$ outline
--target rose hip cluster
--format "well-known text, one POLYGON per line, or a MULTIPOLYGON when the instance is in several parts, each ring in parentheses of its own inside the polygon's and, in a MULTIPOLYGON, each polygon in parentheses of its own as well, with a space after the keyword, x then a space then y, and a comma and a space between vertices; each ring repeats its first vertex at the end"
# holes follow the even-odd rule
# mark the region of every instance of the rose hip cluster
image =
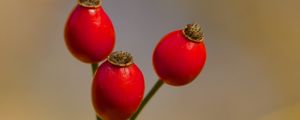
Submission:
MULTIPOLYGON (((92 82, 92 100, 93 106, 99 119, 110 120, 128 120, 133 114, 135 119, 137 110, 140 111, 143 103, 145 104, 149 99, 142 102, 144 94, 144 78, 142 73, 138 67, 133 61, 133 57, 128 52, 120 51, 112 52, 115 45, 115 34, 113 24, 101 5, 102 0, 79 0, 77 5, 68 18, 65 28, 65 42, 69 50, 75 58, 85 63, 96 64, 104 60, 105 60, 97 69, 92 82)), ((188 84, 196 78, 201 71, 205 63, 206 57, 206 52, 202 32, 198 24, 188 24, 184 29, 171 32, 162 38, 154 50, 153 57, 153 65, 156 72, 159 77, 159 81, 161 84, 166 83, 175 86, 180 86, 188 84)))

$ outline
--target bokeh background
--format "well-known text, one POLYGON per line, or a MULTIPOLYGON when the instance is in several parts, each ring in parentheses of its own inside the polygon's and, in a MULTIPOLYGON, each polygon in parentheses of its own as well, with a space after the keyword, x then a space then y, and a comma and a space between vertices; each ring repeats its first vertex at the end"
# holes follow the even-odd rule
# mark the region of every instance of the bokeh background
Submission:
MULTIPOLYGON (((207 63, 202 73, 193 83, 183 87, 173 87, 165 85, 146 107, 138 119, 143 120, 300 120, 300 57, 299 53, 300 35, 300 4, 299 0, 182 0, 104 0, 103 5, 113 22, 117 33, 117 42, 115 50, 126 50, 133 54, 136 62, 144 73, 146 80, 146 92, 150 89, 157 79, 152 67, 151 58, 153 48, 163 35, 175 29, 181 29, 186 23, 197 22, 201 24, 205 33, 208 56, 207 63)), ((63 35, 64 24, 70 12, 76 4, 76 0, 2 0, 0 6, 0 120, 94 120, 95 117, 90 98, 91 74, 90 65, 82 63, 72 57, 65 46, 63 35)))

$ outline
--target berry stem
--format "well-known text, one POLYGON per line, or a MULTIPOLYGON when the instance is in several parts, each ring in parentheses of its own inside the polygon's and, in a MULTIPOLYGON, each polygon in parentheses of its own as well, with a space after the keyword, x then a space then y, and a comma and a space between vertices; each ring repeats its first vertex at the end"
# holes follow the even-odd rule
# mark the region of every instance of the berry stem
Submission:
POLYGON ((98 67, 98 63, 93 63, 92 65, 91 63, 92 69, 92 75, 94 75, 98 67))
POLYGON ((187 24, 185 28, 183 29, 183 33, 185 36, 187 38, 192 41, 197 42, 201 42, 203 41, 202 37, 203 39, 203 31, 202 33, 201 28, 199 24, 195 23, 191 24, 187 24))
POLYGON ((100 118, 97 116, 96 115, 97 120, 101 120, 101 118, 100 118))
MULTIPOLYGON (((98 63, 93 63, 92 65, 91 63, 92 71, 92 72, 93 77, 98 67, 98 63)), ((97 120, 101 120, 101 118, 100 118, 96 115, 97 120)))
POLYGON ((133 64, 133 58, 130 53, 122 51, 117 51, 110 54, 112 55, 109 55, 107 61, 108 59, 108 62, 112 64, 120 67, 124 67, 129 66, 133 64))
POLYGON ((135 120, 139 114, 145 106, 149 101, 161 87, 164 83, 162 80, 158 80, 155 84, 151 89, 142 102, 138 109, 133 115, 130 119, 131 120, 135 120))
POLYGON ((100 6, 101 6, 101 4, 102 0, 78 0, 78 4, 84 7, 91 8, 96 8, 100 6))

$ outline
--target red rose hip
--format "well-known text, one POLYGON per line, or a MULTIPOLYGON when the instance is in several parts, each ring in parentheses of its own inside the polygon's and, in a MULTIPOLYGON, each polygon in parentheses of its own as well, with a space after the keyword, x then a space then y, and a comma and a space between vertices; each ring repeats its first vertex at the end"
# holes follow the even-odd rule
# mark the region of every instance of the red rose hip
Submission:
POLYGON ((78 4, 72 12, 67 21, 65 28, 65 41, 67 46, 69 50, 72 54, 74 56, 81 61, 87 63, 97 63, 100 61, 105 59, 112 51, 114 47, 115 41, 115 34, 112 22, 105 12, 101 5, 101 0, 78 0, 78 4))
POLYGON ((133 62, 132 56, 128 53, 119 51, 120 52, 115 52, 110 55, 107 60, 103 64, 99 66, 98 70, 96 72, 92 85, 92 99, 94 108, 96 112, 102 119, 107 120, 126 120, 136 111, 140 104, 142 100, 144 93, 144 79, 142 73, 137 66, 133 62))
POLYGON ((189 83, 194 80, 201 71, 205 63, 206 59, 206 51, 205 46, 203 40, 203 34, 198 24, 189 24, 182 30, 177 30, 170 33, 163 37, 156 47, 154 51, 153 58, 153 62, 154 68, 161 80, 170 85, 179 86, 185 85, 189 83))

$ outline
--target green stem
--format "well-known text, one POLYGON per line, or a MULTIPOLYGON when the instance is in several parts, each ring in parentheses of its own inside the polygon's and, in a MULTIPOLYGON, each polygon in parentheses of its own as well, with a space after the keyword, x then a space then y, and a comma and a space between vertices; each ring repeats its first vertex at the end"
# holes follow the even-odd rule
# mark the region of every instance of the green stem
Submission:
POLYGON ((139 114, 145 106, 149 101, 155 94, 163 84, 163 81, 162 80, 158 80, 146 96, 142 102, 138 109, 133 115, 130 119, 131 120, 135 120, 139 114))
POLYGON ((92 65, 91 63, 92 69, 92 75, 94 75, 98 67, 98 63, 93 63, 92 65))
MULTIPOLYGON (((94 76, 95 73, 98 67, 98 63, 93 63, 92 65, 91 63, 92 69, 92 75, 94 76)), ((96 115, 97 120, 101 120, 101 118, 96 115)))
POLYGON ((100 118, 97 116, 96 115, 97 120, 101 120, 101 118, 100 118))

